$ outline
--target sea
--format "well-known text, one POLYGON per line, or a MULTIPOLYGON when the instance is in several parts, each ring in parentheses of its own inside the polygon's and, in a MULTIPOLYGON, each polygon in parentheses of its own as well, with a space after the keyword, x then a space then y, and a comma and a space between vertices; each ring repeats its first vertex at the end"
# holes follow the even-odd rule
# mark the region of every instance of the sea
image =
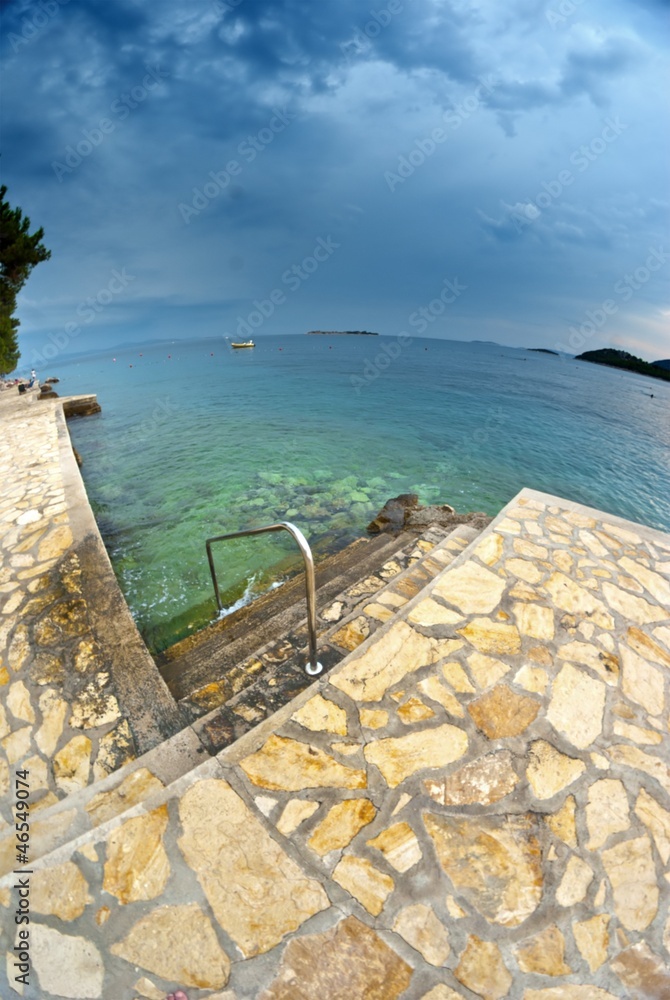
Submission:
MULTIPOLYGON (((82 473, 92 508, 126 600, 149 647, 156 653, 215 618, 217 613, 205 547, 208 537, 285 519, 302 529, 319 559, 365 533, 367 524, 391 496, 416 492, 423 504, 449 503, 459 512, 482 511, 492 516, 522 488, 531 487, 670 532, 670 383, 557 355, 489 343, 361 336, 258 336, 254 349, 233 349, 224 338, 143 344, 84 356, 58 356, 39 377, 58 376, 58 394, 97 393, 102 413, 68 421, 72 439, 83 460, 82 473)), ((226 611, 279 583, 301 567, 300 556, 288 534, 282 533, 215 544, 215 560, 226 611)))

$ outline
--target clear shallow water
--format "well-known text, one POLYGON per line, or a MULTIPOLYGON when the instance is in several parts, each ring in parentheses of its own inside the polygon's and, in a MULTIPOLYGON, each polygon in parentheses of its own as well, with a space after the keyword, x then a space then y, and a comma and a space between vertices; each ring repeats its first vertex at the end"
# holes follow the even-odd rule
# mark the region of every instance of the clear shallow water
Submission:
MULTIPOLYGON (((491 345, 416 339, 384 368, 383 344, 398 352, 393 337, 259 337, 254 350, 232 351, 222 339, 154 345, 54 363, 52 373, 60 377, 59 393, 97 392, 103 413, 69 423, 71 435, 85 462, 82 471, 90 499, 125 596, 149 645, 159 650, 212 618, 215 610, 204 546, 206 537, 283 518, 294 520, 321 554, 356 538, 389 496, 416 491, 423 502, 449 502, 459 511, 482 510, 492 515, 525 485, 670 531, 670 384, 581 362, 491 345)), ((221 585, 229 605, 298 565, 289 537, 274 536, 224 543, 216 553, 221 585)))

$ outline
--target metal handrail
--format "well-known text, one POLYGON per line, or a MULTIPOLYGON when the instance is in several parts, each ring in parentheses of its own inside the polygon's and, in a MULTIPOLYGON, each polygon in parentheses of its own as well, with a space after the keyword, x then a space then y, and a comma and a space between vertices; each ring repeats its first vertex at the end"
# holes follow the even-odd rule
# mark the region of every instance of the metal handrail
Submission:
POLYGON ((305 666, 306 673, 310 676, 318 676, 324 669, 317 656, 315 580, 314 563, 310 547, 306 539, 300 530, 290 522, 280 522, 271 525, 243 530, 216 536, 206 540, 206 548, 217 604, 219 611, 223 610, 211 549, 211 543, 239 537, 248 536, 284 530, 288 531, 298 544, 304 561, 305 568, 307 613, 309 640, 309 658, 305 666))

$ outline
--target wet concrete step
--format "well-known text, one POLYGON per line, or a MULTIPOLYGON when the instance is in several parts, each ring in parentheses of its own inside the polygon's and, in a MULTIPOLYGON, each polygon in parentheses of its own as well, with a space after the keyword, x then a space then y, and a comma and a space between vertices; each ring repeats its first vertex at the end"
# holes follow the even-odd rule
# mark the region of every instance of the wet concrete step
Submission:
MULTIPOLYGON (((156 658, 158 668, 174 698, 180 702, 194 692, 216 682, 247 659, 256 651, 288 634, 305 619, 306 609, 304 572, 264 595, 251 603, 169 648, 156 658)), ((331 603, 337 595, 348 587, 373 574, 378 567, 417 538, 407 532, 393 536, 383 535, 358 540, 317 565, 315 569, 317 608, 322 609, 331 603)))

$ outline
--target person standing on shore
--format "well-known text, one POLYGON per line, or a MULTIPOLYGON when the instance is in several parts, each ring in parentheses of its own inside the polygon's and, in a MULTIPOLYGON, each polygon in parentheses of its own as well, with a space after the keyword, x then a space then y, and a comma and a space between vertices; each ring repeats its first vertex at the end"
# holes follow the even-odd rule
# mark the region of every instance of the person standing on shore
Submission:
POLYGON ((31 389, 37 380, 37 375, 35 369, 32 369, 30 374, 29 387, 31 389))

